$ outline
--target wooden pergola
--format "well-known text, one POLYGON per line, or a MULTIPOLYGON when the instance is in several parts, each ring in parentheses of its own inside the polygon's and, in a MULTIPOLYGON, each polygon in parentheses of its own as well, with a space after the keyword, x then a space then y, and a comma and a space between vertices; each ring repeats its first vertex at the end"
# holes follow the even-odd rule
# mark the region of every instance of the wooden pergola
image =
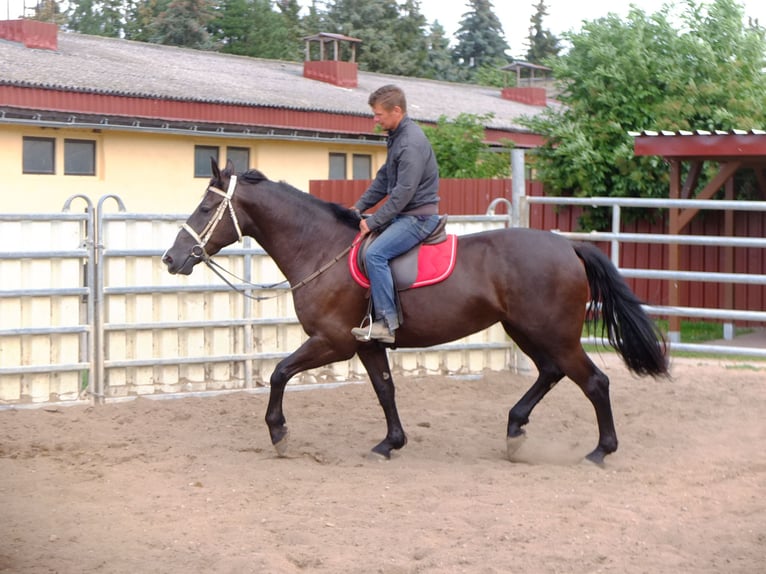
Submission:
POLYGON ((507 77, 508 73, 515 73, 516 77, 516 86, 525 86, 523 85, 534 86, 539 81, 549 80, 552 72, 551 68, 545 66, 522 61, 516 61, 501 68, 505 73, 505 85, 508 85, 507 77))
MULTIPOLYGON (((669 199, 712 199, 717 192, 723 188, 726 200, 734 200, 734 174, 740 170, 750 169, 754 172, 760 195, 766 200, 766 130, 732 130, 711 132, 705 131, 646 131, 629 134, 635 137, 634 152, 636 156, 660 156, 671 165, 669 199), (718 172, 698 193, 693 194, 698 189, 704 162, 712 162, 718 165, 718 172), (684 162, 689 164, 688 172, 682 182, 682 166, 684 162)), ((696 208, 669 208, 669 233, 677 236, 700 210, 696 208)), ((670 244, 669 249, 669 267, 676 272, 680 267, 679 244, 670 244)), ((724 232, 726 236, 734 236, 734 217, 732 211, 726 211, 724 217, 724 232)), ((679 306, 679 289, 677 283, 671 282, 669 290, 669 306, 679 306)), ((725 272, 733 273, 734 263, 732 246, 724 249, 725 272)), ((727 305, 731 308, 733 304, 733 285, 726 284, 724 294, 727 305)), ((670 332, 680 333, 680 317, 670 317, 670 332)))

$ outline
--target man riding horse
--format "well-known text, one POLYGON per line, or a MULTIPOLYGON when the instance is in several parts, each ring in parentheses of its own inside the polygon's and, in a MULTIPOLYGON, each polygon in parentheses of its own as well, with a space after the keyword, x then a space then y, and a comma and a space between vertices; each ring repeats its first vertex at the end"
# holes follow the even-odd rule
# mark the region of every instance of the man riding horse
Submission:
POLYGON ((402 90, 395 85, 385 85, 371 94, 368 101, 372 109, 375 122, 388 132, 387 157, 371 185, 355 204, 354 209, 361 213, 374 206, 387 195, 389 199, 370 217, 361 219, 360 229, 363 236, 375 230, 381 233, 366 251, 365 261, 375 318, 368 326, 351 329, 354 336, 361 341, 377 340, 384 343, 392 343, 396 340, 394 332, 399 326, 394 283, 390 266, 391 260, 415 247, 430 235, 438 225, 439 180, 438 167, 432 146, 421 129, 407 114, 406 98, 402 90))

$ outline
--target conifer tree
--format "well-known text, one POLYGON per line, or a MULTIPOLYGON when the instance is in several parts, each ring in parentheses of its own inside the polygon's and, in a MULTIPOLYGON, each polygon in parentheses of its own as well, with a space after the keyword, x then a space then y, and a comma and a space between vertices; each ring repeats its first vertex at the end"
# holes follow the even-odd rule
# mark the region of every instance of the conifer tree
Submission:
POLYGON ((150 41, 156 43, 200 49, 208 49, 213 46, 207 28, 208 23, 213 19, 212 0, 172 0, 167 7, 150 26, 152 31, 150 41))
POLYGON ((456 34, 457 44, 453 53, 453 59, 458 64, 467 80, 473 79, 480 68, 486 66, 500 67, 508 63, 509 59, 505 52, 510 48, 505 39, 501 23, 494 12, 491 0, 468 0, 467 4, 469 8, 468 12, 464 13, 458 30, 456 34))
POLYGON ((426 39, 428 51, 421 76, 427 78, 441 80, 452 81, 456 79, 456 73, 449 45, 449 39, 446 35, 444 27, 436 20, 430 25, 430 32, 426 39))
POLYGON ((532 63, 543 64, 550 57, 554 57, 558 55, 561 49, 558 38, 552 34, 550 30, 543 27, 543 18, 548 15, 547 8, 544 0, 539 0, 537 4, 533 5, 535 12, 530 19, 530 24, 528 40, 529 46, 526 56, 527 61, 532 63))

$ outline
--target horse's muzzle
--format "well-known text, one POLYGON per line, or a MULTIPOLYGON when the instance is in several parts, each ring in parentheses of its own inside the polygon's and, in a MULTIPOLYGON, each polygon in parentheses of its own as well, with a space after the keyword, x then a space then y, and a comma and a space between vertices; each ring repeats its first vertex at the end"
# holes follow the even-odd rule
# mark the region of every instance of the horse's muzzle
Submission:
POLYGON ((166 266, 169 273, 173 275, 179 274, 184 275, 191 275, 194 265, 200 260, 189 255, 180 262, 175 259, 168 251, 162 256, 162 261, 166 266))

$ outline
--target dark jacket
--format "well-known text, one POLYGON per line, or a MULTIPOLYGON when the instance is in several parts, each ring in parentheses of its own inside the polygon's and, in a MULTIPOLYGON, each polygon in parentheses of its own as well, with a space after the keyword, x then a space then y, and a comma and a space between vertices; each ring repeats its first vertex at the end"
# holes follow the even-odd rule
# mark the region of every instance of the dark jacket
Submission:
POLYGON ((387 194, 389 198, 367 221, 368 229, 373 230, 386 224, 397 215, 412 212, 423 214, 437 213, 439 179, 437 162, 431 145, 420 127, 405 114, 396 129, 389 134, 387 142, 387 156, 385 164, 380 168, 373 182, 356 203, 356 207, 362 212, 377 204, 387 194))

